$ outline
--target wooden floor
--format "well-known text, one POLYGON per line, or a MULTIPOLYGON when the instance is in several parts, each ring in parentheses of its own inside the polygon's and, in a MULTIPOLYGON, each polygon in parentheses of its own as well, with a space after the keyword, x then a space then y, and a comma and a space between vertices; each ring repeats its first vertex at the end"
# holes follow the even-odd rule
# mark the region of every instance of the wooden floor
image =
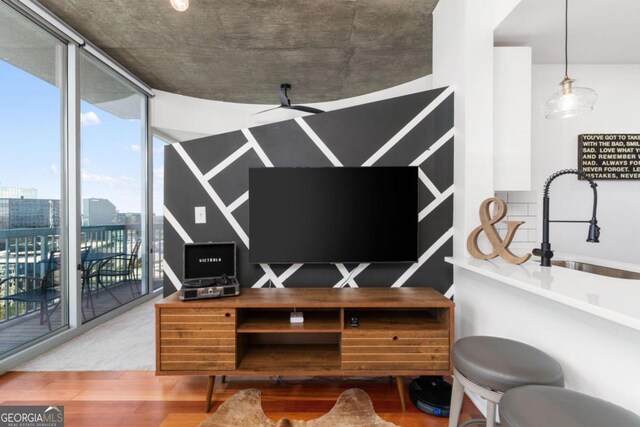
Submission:
MULTIPOLYGON (((0 323, 0 354, 4 353, 49 333, 48 323, 40 324, 39 309, 35 314, 31 315, 4 323, 0 323)), ((88 307, 88 297, 86 293, 83 297, 83 310, 85 318, 87 321, 99 316, 131 301, 140 296, 139 291, 139 283, 134 285, 134 294, 132 295, 131 288, 127 281, 109 286, 109 289, 121 303, 119 303, 106 292, 102 290, 96 294, 94 290, 92 294, 93 304, 95 311, 95 317, 90 305, 88 307)), ((51 315, 51 324, 53 330, 61 326, 61 311, 59 305, 51 315)))
MULTIPOLYGON (((208 416, 204 412, 204 397, 207 381, 206 377, 156 377, 153 372, 129 371, 106 371, 102 372, 10 372, 0 378, 0 404, 64 405, 66 427, 145 427, 149 426, 176 427, 196 426, 208 416)), ((262 391, 262 404, 265 412, 273 421, 285 417, 292 419, 314 419, 328 412, 342 391, 355 387, 365 390, 372 399, 377 413, 384 419, 404 427, 447 427, 447 419, 430 416, 420 412, 410 403, 404 413, 401 408, 396 386, 384 378, 375 380, 348 380, 338 381, 334 379, 286 380, 279 384, 274 381, 230 378, 225 385, 216 380, 213 413, 222 401, 241 390, 255 387, 262 391)), ((460 422, 480 416, 476 408, 466 399, 460 422)))

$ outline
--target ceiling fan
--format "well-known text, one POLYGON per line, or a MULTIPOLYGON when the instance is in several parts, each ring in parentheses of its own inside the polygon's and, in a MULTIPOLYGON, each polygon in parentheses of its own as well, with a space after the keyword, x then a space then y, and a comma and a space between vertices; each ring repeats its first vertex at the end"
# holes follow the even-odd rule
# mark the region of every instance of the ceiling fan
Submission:
POLYGON ((323 113, 324 111, 319 109, 302 105, 291 105, 291 101, 288 97, 288 92, 291 88, 291 84, 285 83, 281 84, 278 93, 280 101, 280 105, 279 106, 260 111, 252 114, 253 115, 259 114, 278 109, 282 108, 296 110, 315 114, 319 113, 323 113))

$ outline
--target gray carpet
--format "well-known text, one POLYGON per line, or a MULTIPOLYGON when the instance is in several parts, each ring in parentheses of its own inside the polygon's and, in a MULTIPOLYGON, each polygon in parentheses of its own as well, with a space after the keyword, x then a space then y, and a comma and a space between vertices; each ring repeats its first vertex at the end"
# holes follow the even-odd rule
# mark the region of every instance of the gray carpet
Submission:
POLYGON ((17 367, 15 371, 96 371, 119 370, 155 370, 155 321, 154 304, 160 301, 163 297, 159 296, 77 337, 72 340, 17 367))

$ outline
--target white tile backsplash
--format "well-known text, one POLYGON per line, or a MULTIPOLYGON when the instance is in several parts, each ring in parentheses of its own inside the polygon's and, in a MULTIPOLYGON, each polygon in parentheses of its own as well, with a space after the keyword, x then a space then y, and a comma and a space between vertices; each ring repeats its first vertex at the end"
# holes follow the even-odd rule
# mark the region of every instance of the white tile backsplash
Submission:
POLYGON ((509 204, 508 205, 508 210, 507 215, 510 216, 512 215, 517 216, 527 216, 528 214, 528 204, 524 203, 511 203, 509 204))
POLYGON ((495 197, 502 199, 507 203, 507 214, 501 223, 496 224, 495 226, 503 236, 507 227, 504 221, 524 221, 525 223, 521 225, 516 234, 512 243, 513 248, 529 250, 537 245, 537 230, 538 226, 537 209, 537 193, 533 191, 526 192, 496 192, 495 197))
POLYGON ((537 193, 534 191, 516 191, 514 192, 507 192, 507 203, 537 203, 537 193))
POLYGON ((529 242, 528 230, 520 228, 518 228, 515 233, 514 235, 513 242, 523 243, 528 242, 529 242))
POLYGON ((507 201, 508 193, 506 192, 495 192, 495 197, 504 200, 505 202, 507 201))
POLYGON ((525 222, 518 228, 521 229, 534 229, 536 228, 535 219, 534 217, 524 216, 512 216, 508 214, 506 218, 505 219, 509 221, 518 221, 525 222))

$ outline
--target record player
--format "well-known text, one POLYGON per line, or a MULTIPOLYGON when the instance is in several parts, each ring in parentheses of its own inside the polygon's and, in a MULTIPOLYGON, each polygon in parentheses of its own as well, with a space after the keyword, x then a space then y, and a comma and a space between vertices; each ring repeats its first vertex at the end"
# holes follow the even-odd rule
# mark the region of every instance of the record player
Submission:
POLYGON ((236 276, 236 242, 210 242, 208 243, 189 243, 184 245, 184 270, 182 287, 179 292, 179 298, 184 301, 234 296, 240 295, 240 286, 236 276))

